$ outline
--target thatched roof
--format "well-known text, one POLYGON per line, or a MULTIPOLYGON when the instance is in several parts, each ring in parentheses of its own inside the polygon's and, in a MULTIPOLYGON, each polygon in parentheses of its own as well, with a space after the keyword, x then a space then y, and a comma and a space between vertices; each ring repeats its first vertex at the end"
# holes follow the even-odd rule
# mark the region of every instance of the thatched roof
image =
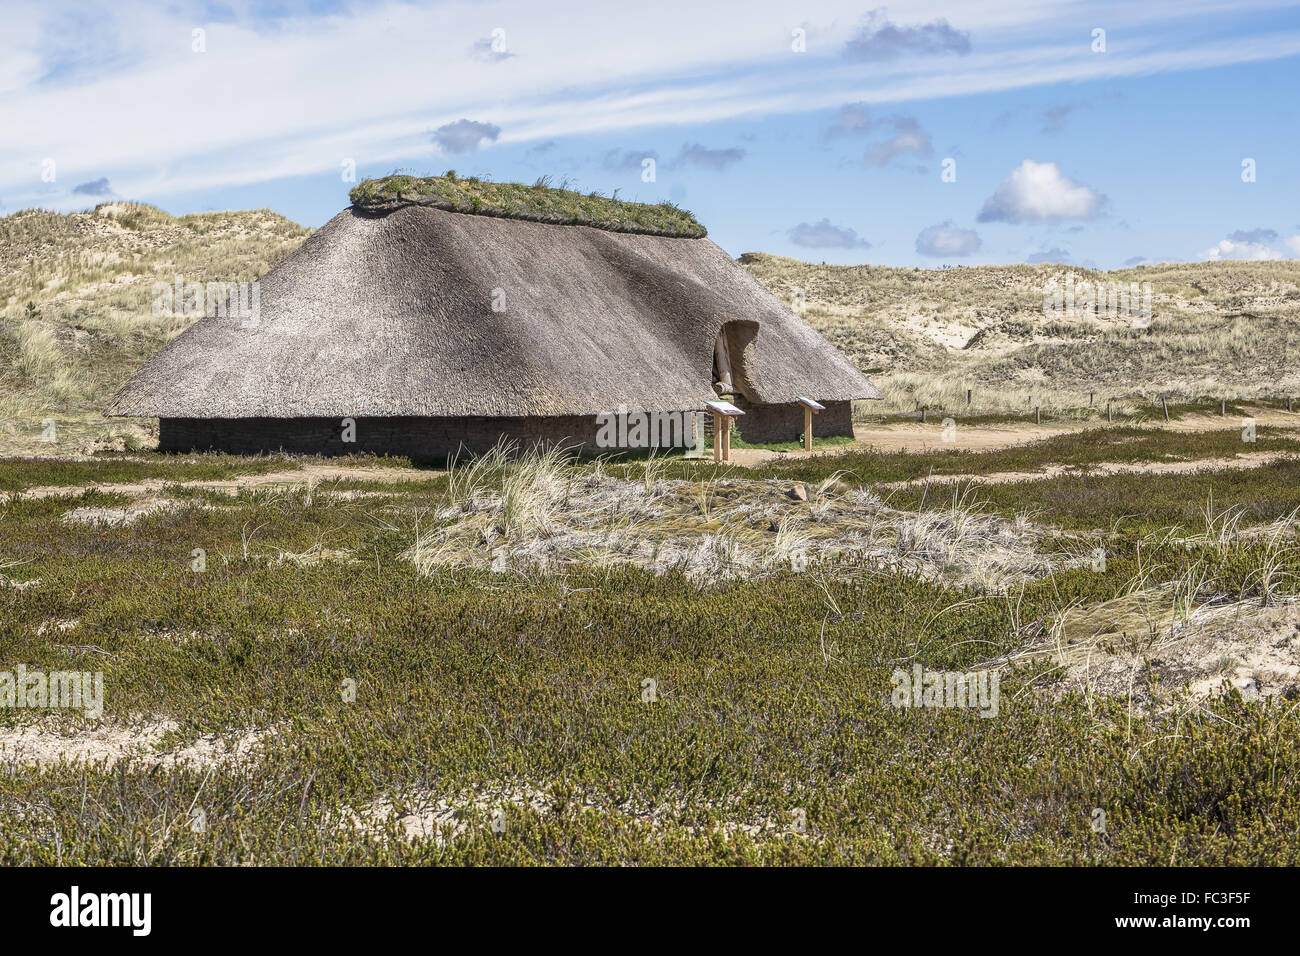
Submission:
POLYGON ((378 213, 354 207, 342 211, 260 281, 260 315, 255 327, 242 327, 239 317, 204 317, 154 355, 116 395, 104 414, 123 416, 224 418, 265 417, 589 415, 618 409, 657 411, 697 409, 714 396, 711 386, 715 338, 723 324, 734 319, 758 324, 740 357, 752 402, 787 403, 803 395, 826 401, 880 397, 876 390, 850 362, 708 239, 671 238, 448 211, 417 203, 378 213))

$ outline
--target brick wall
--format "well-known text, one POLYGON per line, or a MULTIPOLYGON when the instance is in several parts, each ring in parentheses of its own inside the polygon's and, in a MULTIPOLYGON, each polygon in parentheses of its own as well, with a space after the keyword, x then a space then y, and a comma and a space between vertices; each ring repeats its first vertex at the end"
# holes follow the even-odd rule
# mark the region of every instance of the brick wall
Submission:
POLYGON ((244 454, 282 451, 330 456, 362 453, 391 454, 422 460, 440 460, 464 447, 462 454, 482 454, 503 439, 516 442, 522 448, 558 442, 594 449, 596 422, 595 417, 568 416, 560 417, 501 418, 469 417, 355 417, 355 442, 343 442, 343 419, 333 418, 160 419, 160 451, 218 450, 244 454))
MULTIPOLYGON (((482 454, 503 439, 517 443, 520 448, 561 443, 592 454, 616 451, 596 446, 598 423, 595 416, 556 416, 548 417, 355 417, 355 442, 344 443, 342 418, 161 419, 159 447, 162 451, 216 450, 246 454, 282 451, 329 456, 362 453, 391 454, 421 460, 442 460, 464 447, 462 454, 482 454)), ((748 413, 740 419, 740 433, 749 441, 796 440, 803 430, 802 406, 740 405, 748 413)), ((832 403, 814 421, 814 435, 852 434, 850 402, 832 403)))
MULTIPOLYGON (((748 442, 761 443, 798 440, 804 429, 804 406, 798 403, 775 405, 754 405, 738 395, 735 404, 746 413, 737 420, 737 427, 742 437, 748 442)), ((853 436, 851 402, 827 402, 825 410, 813 416, 813 437, 853 436)))

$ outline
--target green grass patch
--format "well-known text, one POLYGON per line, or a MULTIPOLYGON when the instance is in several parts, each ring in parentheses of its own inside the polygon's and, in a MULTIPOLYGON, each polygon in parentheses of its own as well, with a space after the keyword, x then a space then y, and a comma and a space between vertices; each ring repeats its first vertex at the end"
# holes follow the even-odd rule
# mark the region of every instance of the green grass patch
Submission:
POLYGON ((473 178, 461 178, 449 171, 442 176, 420 177, 399 175, 363 180, 349 193, 353 205, 367 210, 384 211, 406 205, 428 205, 456 212, 559 224, 584 225, 614 231, 702 239, 708 232, 691 213, 669 202, 652 205, 551 187, 544 177, 531 186, 517 183, 495 183, 473 178))

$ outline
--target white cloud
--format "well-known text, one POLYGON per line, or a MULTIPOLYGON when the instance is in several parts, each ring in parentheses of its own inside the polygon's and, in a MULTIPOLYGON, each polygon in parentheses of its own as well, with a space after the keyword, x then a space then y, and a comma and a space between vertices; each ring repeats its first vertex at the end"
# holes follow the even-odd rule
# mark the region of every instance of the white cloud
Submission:
POLYGON ((1213 246, 1197 254, 1197 258, 1204 260, 1258 260, 1300 258, 1300 234, 1283 237, 1273 228, 1260 228, 1233 231, 1213 246), (1280 240, 1284 250, 1277 249, 1273 244, 1280 240))
POLYGON ((1198 259, 1209 260, 1261 260, 1285 258, 1266 244, 1257 242, 1241 241, 1235 241, 1230 238, 1225 238, 1212 247, 1197 254, 1198 259))
POLYGON ((957 227, 950 220, 925 228, 918 235, 915 242, 916 251, 922 255, 933 257, 959 257, 973 254, 981 248, 982 242, 976 231, 957 227))
POLYGON ((1026 158, 999 186, 995 192, 985 203, 977 218, 980 222, 1039 223, 1075 219, 1093 219, 1100 211, 1106 200, 1100 194, 1068 177, 1052 162, 1041 163, 1026 158))

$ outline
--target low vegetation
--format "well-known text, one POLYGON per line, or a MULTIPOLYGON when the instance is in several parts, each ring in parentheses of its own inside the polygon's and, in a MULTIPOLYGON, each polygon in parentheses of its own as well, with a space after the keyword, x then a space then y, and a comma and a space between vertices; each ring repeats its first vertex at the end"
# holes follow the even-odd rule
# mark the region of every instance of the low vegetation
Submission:
POLYGON ((361 209, 387 210, 410 204, 428 205, 457 212, 551 223, 591 226, 612 231, 690 238, 704 238, 706 230, 691 213, 668 202, 653 205, 624 201, 594 193, 583 194, 563 187, 553 187, 544 176, 531 186, 515 183, 499 183, 473 178, 459 178, 453 170, 441 176, 419 178, 407 175, 397 175, 361 181, 349 194, 353 204, 361 209))
MULTIPOLYGON (((119 522, 74 522, 70 513, 126 511, 137 496, 91 490, 71 497, 15 497, 0 506, 0 659, 8 669, 103 671, 104 716, 0 709, 0 861, 5 863, 266 864, 387 863, 717 864, 884 863, 1297 864, 1294 833, 1300 822, 1300 717, 1287 688, 1243 684, 1230 653, 1198 666, 1213 690, 1187 696, 1171 663, 1105 682, 1099 661, 1165 661, 1213 609, 1287 615, 1298 574, 1294 509, 1266 496, 1254 510, 1227 505, 1252 494, 1269 468, 1217 474, 1198 521, 1156 531, 1103 516, 1062 529, 1048 515, 995 521, 968 495, 945 488, 912 511, 902 492, 883 503, 839 468, 794 496, 795 480, 696 461, 694 475, 667 478, 668 461, 570 462, 535 456, 518 462, 492 457, 411 483, 349 481, 225 490, 175 484, 149 494, 169 504, 119 522), (596 505, 632 517, 636 535, 666 524, 677 538, 751 534, 780 559, 696 577, 685 569, 603 560, 583 541, 562 539, 596 505), (1001 703, 994 719, 972 710, 891 706, 892 673, 918 664, 930 670, 1001 669, 1001 703), (919 573, 927 543, 966 539, 986 548, 995 528, 1034 562, 1004 581, 919 573), (787 560, 856 521, 911 539, 916 562, 787 560), (540 567, 515 551, 548 542, 573 558, 540 567)), ((1164 454, 1161 435, 1108 445, 1115 456, 1164 454)), ((1151 494, 1120 481, 1114 508, 1140 514, 1151 494)), ((78 463, 116 479, 124 461, 78 463)), ((0 468, 8 487, 27 484, 14 462, 0 468)), ((1090 461, 1104 448, 1084 441, 1075 450, 1090 461)), ((164 462, 174 476, 203 464, 164 462)), ((1011 485, 978 489, 992 499, 1011 485)))

